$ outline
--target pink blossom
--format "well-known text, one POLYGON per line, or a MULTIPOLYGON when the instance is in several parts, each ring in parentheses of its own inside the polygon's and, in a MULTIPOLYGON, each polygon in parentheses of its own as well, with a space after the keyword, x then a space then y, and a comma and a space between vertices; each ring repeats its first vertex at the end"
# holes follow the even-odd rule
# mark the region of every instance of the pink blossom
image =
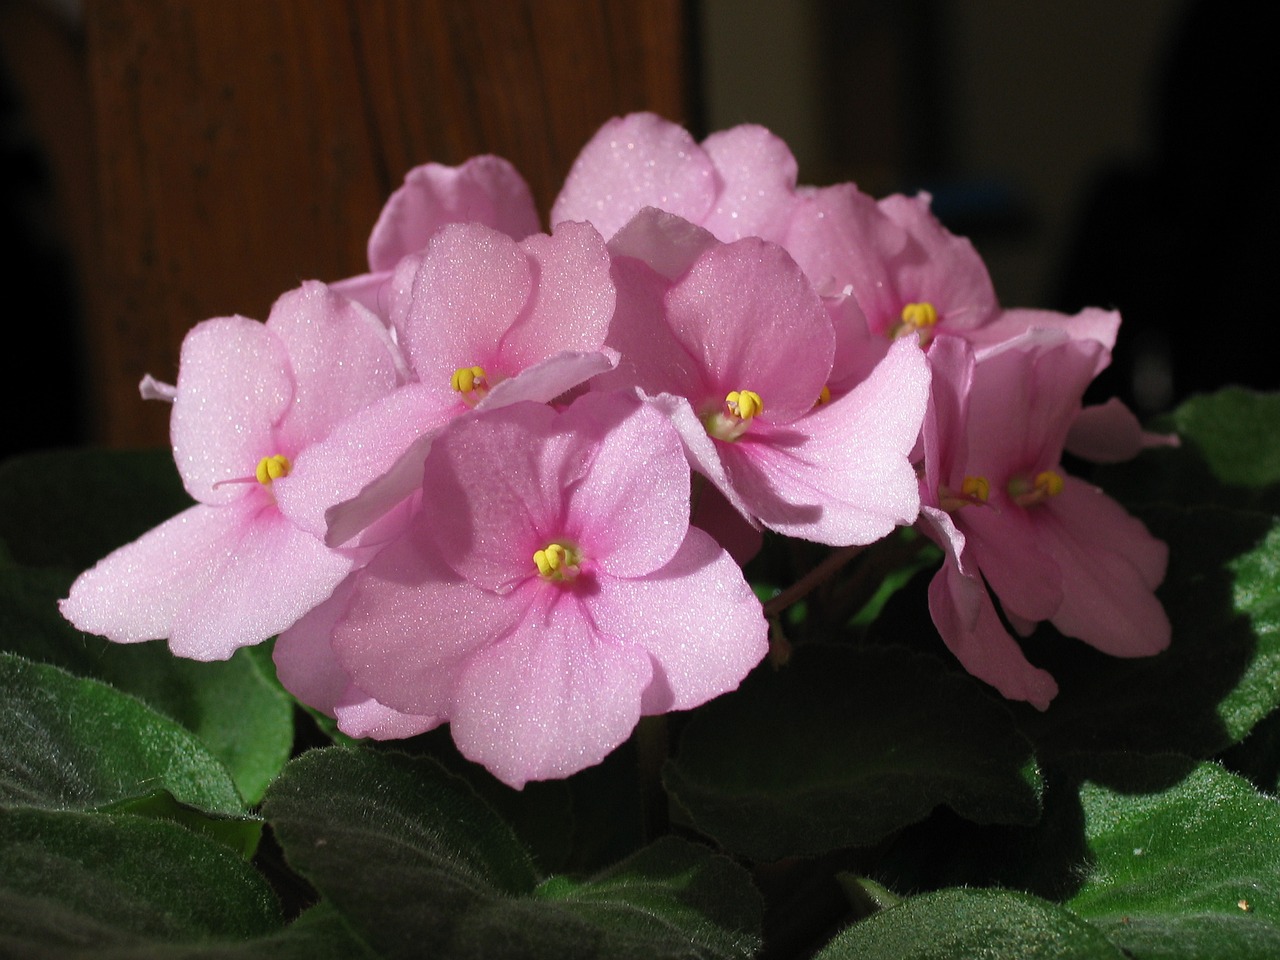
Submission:
POLYGON ((344 543, 421 487, 422 467, 434 433, 458 415, 524 400, 547 402, 611 366, 616 357, 602 348, 615 302, 608 252, 600 235, 588 224, 564 223, 551 235, 535 234, 519 242, 477 222, 443 226, 421 252, 401 258, 388 292, 390 321, 409 362, 411 381, 342 425, 325 443, 326 459, 314 461, 339 504, 325 516, 311 516, 309 529, 336 545, 344 543))
POLYGON ((401 714, 447 719, 461 752, 516 788, 529 780, 566 776, 598 762, 629 735, 641 715, 688 709, 735 687, 766 650, 766 627, 760 607, 736 565, 707 535, 689 525, 689 475, 678 438, 664 417, 629 394, 587 395, 561 413, 543 404, 521 403, 458 420, 438 436, 425 463, 423 508, 410 527, 355 576, 347 607, 335 620, 331 648, 357 688, 401 714))
POLYGON ((607 238, 611 238, 641 210, 651 206, 697 224, 725 243, 752 235, 780 241, 785 232, 796 187, 797 164, 785 143, 760 125, 743 125, 711 135, 699 146, 685 129, 652 113, 635 113, 606 122, 579 154, 551 211, 551 223, 577 219, 590 222, 607 238))
POLYGON ((866 544, 915 519, 919 506, 917 486, 908 456, 917 438, 928 394, 928 365, 914 341, 896 346, 867 378, 842 395, 830 391, 837 340, 827 308, 783 248, 751 237, 726 245, 680 219, 649 208, 612 241, 619 301, 608 341, 623 357, 616 370, 592 381, 596 390, 639 387, 667 409, 682 437, 691 463, 748 519, 780 532, 835 545, 866 544))
POLYGON ((279 298, 266 324, 241 317, 217 318, 198 324, 184 339, 176 391, 151 386, 154 395, 173 395, 171 430, 175 459, 185 487, 199 503, 112 554, 77 579, 60 609, 79 628, 124 643, 166 638, 177 655, 206 660, 227 658, 237 648, 277 634, 325 599, 358 561, 354 551, 334 551, 298 525, 288 503, 301 513, 324 511, 327 491, 299 479, 318 443, 342 420, 395 388, 403 365, 385 327, 373 314, 313 281, 279 298))
POLYGON ((1080 399, 1106 349, 1094 340, 1072 340, 1060 331, 1040 330, 976 354, 961 340, 946 337, 932 347, 933 403, 923 431, 922 528, 948 552, 929 589, 930 612, 944 640, 968 670, 1012 699, 1027 700, 1043 710, 1058 690, 1052 676, 1029 663, 1000 621, 987 588, 998 597, 1006 619, 1024 635, 1045 619, 1065 633, 1117 657, 1154 655, 1169 644, 1170 625, 1154 591, 1164 577, 1168 548, 1099 489, 1064 473, 1060 461, 1065 442, 1081 411, 1080 399))
POLYGON ((332 284, 334 289, 386 318, 389 309, 386 287, 400 259, 423 250, 430 238, 446 224, 464 222, 481 223, 520 241, 539 230, 539 220, 529 187, 513 166, 497 156, 477 156, 454 168, 434 163, 417 166, 406 174, 404 184, 391 195, 380 214, 368 241, 369 272, 332 284))

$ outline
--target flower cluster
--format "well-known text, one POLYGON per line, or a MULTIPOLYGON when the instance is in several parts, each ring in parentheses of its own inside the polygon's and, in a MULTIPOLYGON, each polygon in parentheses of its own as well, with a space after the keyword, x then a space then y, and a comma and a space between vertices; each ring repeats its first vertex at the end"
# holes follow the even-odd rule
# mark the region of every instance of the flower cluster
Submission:
POLYGON ((78 578, 61 609, 76 626, 124 643, 165 638, 177 655, 213 660, 278 634, 274 655, 283 684, 355 737, 402 738, 447 722, 461 751, 511 785, 570 774, 603 759, 645 715, 692 708, 735 687, 767 652, 767 621, 739 566, 759 548, 761 529, 835 546, 869 545, 902 525, 917 524, 947 555, 928 593, 933 621, 964 667, 1008 696, 1046 707, 1057 687, 1026 660, 1012 635, 1049 620, 1062 632, 1120 657, 1154 653, 1169 643, 1169 625, 1152 592, 1164 576, 1165 547, 1104 494, 1062 471, 1063 449, 1102 460, 1132 456, 1149 438, 1120 405, 1083 409, 1082 391, 1109 359, 1119 317, 1096 309, 1073 317, 1000 307, 978 254, 936 222, 927 197, 872 199, 851 185, 800 188, 787 146, 762 128, 744 125, 696 143, 683 128, 646 113, 608 122, 578 156, 543 234, 527 186, 509 163, 493 157, 414 169, 386 206, 369 240, 369 273, 329 285, 311 281, 279 298, 265 324, 235 316, 201 322, 185 339, 176 386, 144 380, 144 395, 172 402, 174 459, 195 505, 78 578))

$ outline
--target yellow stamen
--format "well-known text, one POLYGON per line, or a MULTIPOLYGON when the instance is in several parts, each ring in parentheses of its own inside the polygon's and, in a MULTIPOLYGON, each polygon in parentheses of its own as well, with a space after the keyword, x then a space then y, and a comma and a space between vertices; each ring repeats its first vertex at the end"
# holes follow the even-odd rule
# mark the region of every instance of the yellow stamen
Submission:
POLYGON ((972 502, 986 503, 989 497, 990 488, 988 479, 981 476, 966 476, 963 481, 961 491, 963 496, 972 502))
POLYGON ((453 373, 451 380, 452 389, 464 395, 480 392, 482 397, 489 386, 484 368, 478 366, 464 367, 460 368, 453 373))
POLYGON ((580 571, 581 555, 575 547, 557 542, 552 542, 543 549, 534 552, 533 561, 542 579, 558 582, 574 579, 580 571))
POLYGON ((1058 495, 1063 491, 1065 484, 1063 477, 1055 471, 1047 470, 1037 474, 1033 480, 1023 475, 1016 476, 1009 481, 1008 490, 1013 501, 1020 506, 1027 507, 1040 503, 1047 499, 1058 495))
POLYGON ((255 476, 260 485, 269 486, 275 480, 288 475, 291 469, 291 463, 285 456, 277 454, 269 457, 263 457, 259 462, 255 471, 255 476))
POLYGON ((906 304, 901 311, 899 322, 890 329, 889 336, 893 339, 913 333, 918 335, 922 345, 927 344, 939 319, 938 311, 931 302, 912 302, 906 304))
POLYGON ((750 390, 734 390, 725 397, 723 404, 703 413, 702 421, 707 432, 711 437, 724 441, 735 441, 749 429, 751 421, 763 411, 763 402, 759 394, 750 390))
POLYGON ((824 385, 821 389, 818 399, 815 403, 815 407, 824 405, 830 402, 831 398, 831 392, 828 386, 824 385))
POLYGON ((939 490, 939 505, 948 512, 954 512, 968 505, 982 505, 987 503, 989 496, 990 488, 989 481, 984 476, 966 476, 958 493, 944 486, 939 490))
POLYGON ((763 406, 762 400, 758 393, 748 390, 731 391, 726 397, 725 403, 732 414, 744 421, 748 421, 762 412, 763 406))

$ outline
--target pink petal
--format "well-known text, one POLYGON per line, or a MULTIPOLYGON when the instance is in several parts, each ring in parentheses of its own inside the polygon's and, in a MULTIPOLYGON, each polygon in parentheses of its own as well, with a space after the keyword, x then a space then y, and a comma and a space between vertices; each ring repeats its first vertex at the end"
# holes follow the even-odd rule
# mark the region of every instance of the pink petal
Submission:
POLYGON ((724 183, 714 207, 702 221, 702 225, 723 241, 730 242, 750 235, 782 243, 795 198, 797 163, 784 141, 763 127, 755 125, 742 125, 710 135, 702 145, 724 183))
POLYGON ((1019 616, 1032 621, 1048 620, 1059 610, 1063 599, 1062 572, 1042 541, 1040 524, 1033 521, 1027 510, 1012 503, 1002 495, 994 495, 986 505, 973 505, 962 508, 956 522, 966 533, 966 541, 972 557, 1004 607, 1019 616))
POLYGON ((1146 656, 1167 648, 1171 633, 1168 618, 1153 591, 1163 578, 1167 557, 1167 545, 1151 536, 1143 525, 1095 487, 1068 476, 1063 492, 1045 504, 1038 525, 1045 548, 1053 554, 1063 572, 1064 602, 1052 621, 1062 631, 1114 656, 1146 656))
POLYGON ((1051 675, 1029 663, 1018 645, 1003 627, 981 580, 962 576, 949 558, 931 581, 928 593, 930 614, 945 643, 970 674, 992 685, 1006 698, 1026 701, 1044 711, 1059 689, 1051 675))
POLYGON ((335 708, 351 685, 351 678, 333 654, 330 644, 330 637, 336 622, 345 611, 352 593, 354 577, 348 576, 328 599, 311 610, 279 635, 273 649, 273 658, 280 683, 303 703, 332 717, 335 708))
POLYGON ((368 246, 369 266, 373 272, 393 270, 402 257, 420 251, 437 231, 447 224, 457 222, 478 222, 519 240, 539 230, 539 218, 527 184, 511 164, 497 156, 477 156, 458 167, 428 164, 410 170, 403 185, 390 196, 372 232, 368 246))
MULTIPOLYGON (((315 538, 293 526, 274 506, 240 514, 221 541, 206 546, 203 559, 215 569, 205 589, 190 597, 176 617, 168 640, 175 655, 201 660, 225 660, 240 647, 258 643, 285 630, 328 597, 354 566, 350 557, 328 548, 315 538)), ((240 503, 221 509, 239 511, 240 503)))
POLYGON ((436 438, 424 470, 424 516, 447 563, 465 579, 485 589, 502 591, 536 572, 532 557, 552 540, 566 535, 565 491, 578 483, 589 469, 594 446, 592 439, 562 431, 550 406, 523 403, 459 419, 436 438))
POLYGON ((356 687, 352 686, 345 692, 343 701, 335 707, 334 714, 340 731, 351 737, 379 740, 402 739, 418 735, 435 728, 445 721, 440 717, 402 713, 391 708, 366 695, 356 687))
POLYGON ((591 597, 587 608, 602 634, 623 638, 646 649, 655 660, 654 678, 644 696, 643 712, 648 714, 688 709, 735 688, 768 651, 767 628, 760 604, 731 558, 704 532, 692 527, 678 553, 666 566, 645 577, 633 579, 600 578, 598 594, 591 597))
POLYGON ((1115 343, 1120 321, 1120 313, 1090 307, 1075 315, 1067 315, 1053 311, 1029 309, 1012 309, 1002 311, 997 318, 979 330, 970 331, 966 335, 972 342, 986 346, 997 345, 1031 330, 1057 330, 1067 335, 1070 339, 1095 342, 1103 348, 1096 354, 1095 375, 1108 365, 1115 343))
POLYGON ((1112 398, 1103 404, 1085 407, 1074 420, 1066 439, 1066 449, 1074 455, 1099 463, 1114 463, 1131 459, 1144 449, 1155 446, 1180 446, 1180 440, 1176 434, 1161 435, 1143 431, 1137 417, 1117 398, 1112 398))
POLYGON ((784 249, 752 237, 708 250, 672 288, 666 299, 667 321, 677 339, 700 365, 712 395, 689 397, 698 413, 708 400, 719 406, 730 391, 748 389, 760 394, 764 404, 763 420, 785 424, 810 411, 829 377, 836 339, 828 313, 800 270, 784 249))
POLYGON ((350 600, 333 627, 330 640, 336 661, 360 689, 398 712, 426 716, 448 717, 459 670, 475 651, 501 638, 518 622, 540 582, 529 583, 502 596, 472 586, 455 574, 439 555, 428 527, 419 520, 401 537, 391 543, 354 577, 350 600))
POLYGON ((532 263, 512 238, 478 224, 451 224, 437 233, 425 253, 403 259, 393 281, 392 318, 415 373, 421 381, 442 390, 450 389, 451 378, 458 368, 479 365, 492 377, 517 372, 498 369, 499 345, 510 327, 520 318, 535 287, 532 263))
POLYGON ((422 486, 422 465, 433 433, 454 418, 462 405, 450 395, 418 384, 409 384, 389 394, 342 422, 323 440, 310 446, 296 459, 291 474, 272 483, 281 509, 297 525, 334 546, 344 544, 422 486))
POLYGON ((879 200, 879 207, 892 221, 907 230, 917 246, 918 254, 895 259, 888 265, 899 300, 894 309, 899 310, 908 302, 931 302, 939 312, 938 323, 951 332, 974 329, 993 321, 998 311, 998 303, 986 266, 968 239, 950 234, 930 211, 930 195, 922 194, 912 197, 896 194, 879 200))
POLYGON ((214 573, 216 560, 210 549, 228 535, 228 527, 238 521, 240 514, 234 507, 214 507, 201 504, 187 509, 126 546, 119 548, 76 579, 67 598, 59 602, 63 615, 82 631, 105 636, 116 642, 128 643, 167 638, 183 607, 208 584, 214 573))
POLYGON ((500 351, 505 371, 509 375, 560 352, 594 350, 603 345, 615 305, 615 292, 610 277, 610 258, 603 239, 589 224, 565 223, 557 227, 554 236, 539 234, 530 237, 520 245, 533 262, 536 282, 527 311, 503 336, 500 351))
POLYGON ((620 358, 618 352, 609 348, 602 348, 596 352, 562 352, 532 364, 513 377, 497 384, 474 408, 478 411, 486 411, 521 402, 549 403, 591 379, 614 369, 620 358))
POLYGON ((919 433, 929 395, 929 369, 921 350, 908 338, 895 344, 871 376, 850 393, 810 413, 786 428, 753 429, 736 442, 717 445, 733 486, 759 521, 780 532, 835 545, 866 544, 883 537, 897 525, 913 523, 921 505, 915 471, 907 460, 919 433))
POLYGON ((588 221, 608 239, 645 206, 655 207, 699 223, 710 210, 720 189, 719 178, 710 159, 684 129, 651 113, 636 113, 607 121, 576 158, 563 189, 552 207, 550 222, 555 225, 567 220, 588 221))
POLYGON ((614 257, 629 257, 641 260, 663 277, 673 281, 682 276, 705 251, 717 245, 717 240, 710 232, 678 216, 649 206, 641 210, 617 232, 607 245, 614 257))
POLYGON ((906 230, 887 216, 871 197, 858 190, 854 184, 846 183, 813 191, 800 200, 793 212, 785 245, 823 296, 852 294, 866 314, 870 331, 881 336, 898 320, 903 304, 899 296, 890 266, 910 254, 918 255, 917 249, 906 230))
POLYGON ((286 346, 295 384, 294 401, 280 422, 276 438, 296 453, 323 437, 342 420, 392 391, 408 372, 387 329, 377 317, 362 306, 336 294, 319 282, 311 281, 277 299, 266 325, 286 346))
POLYGON ((595 443, 590 471, 567 493, 566 532, 575 534, 597 568, 613 577, 635 577, 651 573, 669 562, 685 539, 689 518, 690 475, 679 436, 665 416, 654 406, 641 403, 633 392, 585 396, 562 414, 558 429, 574 430, 595 443))
POLYGON ((567 591, 552 602, 536 605, 512 633, 473 656, 459 682, 451 717, 452 734, 461 752, 512 787, 521 788, 527 781, 565 777, 599 762, 630 735, 640 717, 642 696, 653 676, 653 664, 644 650, 627 637, 602 634, 567 591))
POLYGON ((593 390, 609 392, 638 386, 651 394, 668 393, 684 397, 705 395, 711 390, 696 359, 675 338, 666 323, 662 322, 663 300, 669 288, 668 280, 640 261, 629 258, 620 258, 614 261, 614 280, 618 295, 617 306, 608 337, 607 343, 621 355, 615 371, 598 376, 591 386, 593 390))
POLYGON ((223 481, 252 477, 260 458, 281 453, 292 457, 297 451, 275 449, 273 429, 293 401, 294 389, 287 351, 282 341, 262 324, 240 316, 207 320, 195 326, 184 338, 171 426, 175 460, 188 492, 198 501, 222 505, 243 496, 244 487, 223 481))

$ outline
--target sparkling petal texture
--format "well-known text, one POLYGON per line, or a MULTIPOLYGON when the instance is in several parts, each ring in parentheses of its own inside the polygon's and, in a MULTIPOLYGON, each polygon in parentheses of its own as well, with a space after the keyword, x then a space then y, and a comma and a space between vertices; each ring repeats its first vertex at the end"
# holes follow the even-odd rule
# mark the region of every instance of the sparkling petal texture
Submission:
POLYGON ((633 215, 645 207, 656 207, 697 223, 711 210, 722 184, 712 161, 684 129, 652 113, 638 113, 607 121, 576 158, 562 190, 552 208, 550 222, 554 225, 566 220, 589 221, 607 238, 612 237, 633 215))
POLYGON ((406 174, 404 184, 390 196, 369 238, 368 255, 371 271, 392 271, 402 257, 420 251, 442 226, 456 222, 473 222, 483 224, 518 240, 539 231, 539 218, 528 186, 515 168, 504 159, 493 156, 477 156, 455 168, 432 163, 416 167, 406 174))

